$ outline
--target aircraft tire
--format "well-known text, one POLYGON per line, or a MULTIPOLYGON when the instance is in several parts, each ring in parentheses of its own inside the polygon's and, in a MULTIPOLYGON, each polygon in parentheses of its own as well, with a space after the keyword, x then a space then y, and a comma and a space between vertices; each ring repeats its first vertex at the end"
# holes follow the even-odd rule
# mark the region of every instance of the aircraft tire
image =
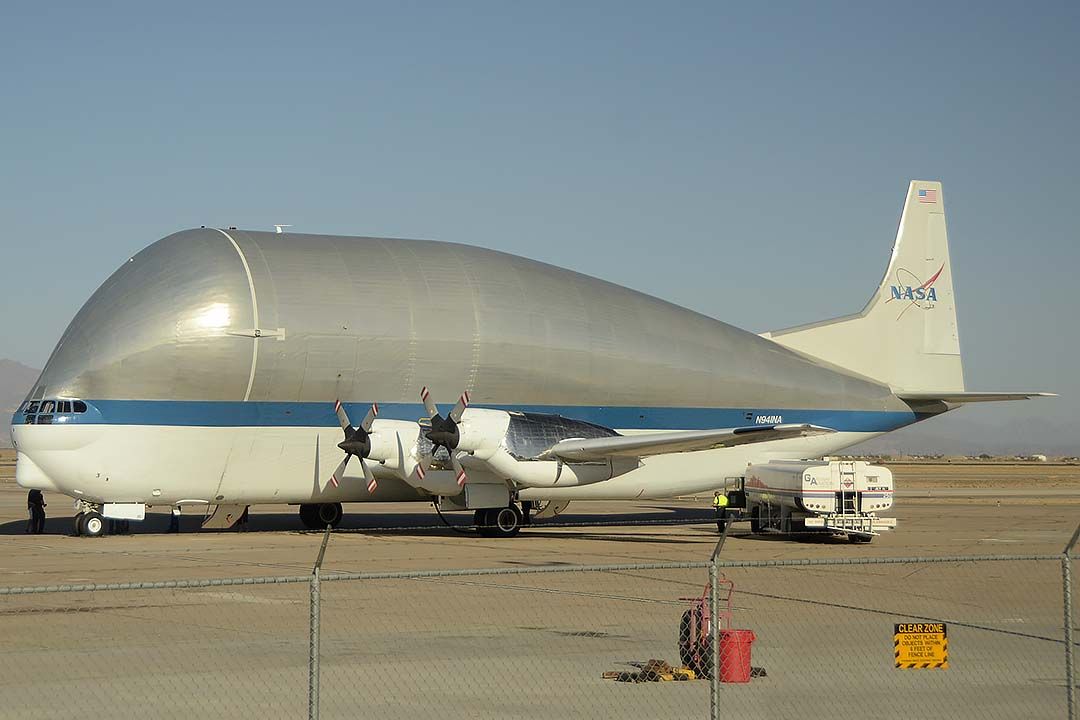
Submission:
POLYGON ((301 504, 299 510, 299 515, 302 523, 307 529, 314 530, 320 530, 326 526, 320 526, 318 520, 318 504, 301 504))
POLYGON ((854 534, 849 534, 848 537, 849 542, 853 544, 869 544, 873 540, 873 536, 866 536, 854 534))
POLYGON ((474 522, 478 529, 479 534, 483 537, 513 537, 519 533, 523 523, 524 515, 515 503, 503 508, 490 508, 477 510, 474 517, 474 522))
POLYGON ((477 509, 474 513, 474 518, 473 523, 475 526, 478 534, 482 537, 490 537, 489 530, 490 521, 489 517, 490 513, 490 509, 477 509))
POLYGON ((100 537, 106 534, 106 524, 104 518, 100 513, 94 511, 81 514, 78 523, 82 535, 89 537, 100 537))
POLYGON ((333 528, 337 528, 343 518, 343 511, 340 503, 323 503, 316 506, 317 509, 315 515, 318 529, 323 529, 328 525, 333 528))
POLYGON ((516 504, 512 504, 506 507, 493 510, 490 516, 491 521, 490 525, 493 537, 511 537, 515 536, 519 533, 523 523, 523 514, 516 504))

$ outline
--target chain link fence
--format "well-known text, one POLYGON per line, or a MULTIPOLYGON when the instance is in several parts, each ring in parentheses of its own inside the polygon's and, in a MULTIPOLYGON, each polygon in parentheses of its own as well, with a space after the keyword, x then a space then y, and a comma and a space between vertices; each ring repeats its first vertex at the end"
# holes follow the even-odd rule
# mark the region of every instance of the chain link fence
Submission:
POLYGON ((672 563, 589 566, 551 565, 472 570, 351 574, 57 587, 0 588, 0 717, 51 718, 135 712, 159 718, 375 717, 415 720, 481 717, 548 718, 802 718, 854 714, 879 718, 1075 718, 1075 679, 1069 658, 1075 614, 1065 609, 1074 562, 1065 555, 672 563), (948 667, 897 668, 896 624, 945 625, 948 667))

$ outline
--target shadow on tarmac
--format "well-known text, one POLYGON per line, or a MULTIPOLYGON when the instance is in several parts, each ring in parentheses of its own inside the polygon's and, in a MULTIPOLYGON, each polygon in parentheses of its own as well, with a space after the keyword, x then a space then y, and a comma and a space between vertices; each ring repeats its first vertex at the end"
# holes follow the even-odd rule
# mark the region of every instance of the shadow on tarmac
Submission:
MULTIPOLYGON (((553 520, 541 521, 523 528, 522 535, 549 536, 548 530, 580 528, 585 531, 606 527, 658 527, 709 524, 715 521, 711 511, 684 507, 656 506, 646 510, 632 513, 566 513, 553 520)), ((445 513, 446 523, 430 507, 422 512, 396 512, 384 513, 367 511, 350 513, 346 505, 346 512, 335 533, 354 533, 417 534, 435 536, 453 536, 461 533, 474 534, 472 512, 445 513)), ((233 528, 222 531, 206 531, 199 529, 204 515, 191 512, 181 517, 181 533, 242 532, 317 532, 304 527, 297 512, 253 512, 244 530, 233 528)), ((144 521, 130 523, 130 534, 166 534, 169 527, 170 513, 148 512, 144 521)), ((46 518, 45 535, 74 535, 74 521, 71 515, 46 518)), ((0 535, 23 535, 27 528, 27 520, 0 523, 0 535)))

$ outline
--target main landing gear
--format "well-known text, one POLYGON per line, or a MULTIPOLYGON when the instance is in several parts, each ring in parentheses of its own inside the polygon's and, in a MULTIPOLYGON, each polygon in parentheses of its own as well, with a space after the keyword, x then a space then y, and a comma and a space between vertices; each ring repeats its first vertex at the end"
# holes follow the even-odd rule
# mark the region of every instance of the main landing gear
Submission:
POLYGON ((340 523, 343 515, 341 503, 322 503, 320 504, 301 504, 299 511, 300 518, 306 528, 313 530, 323 530, 328 525, 335 529, 340 523))
POLYGON ((515 503, 505 507, 480 509, 475 511, 474 522, 481 537, 512 537, 518 534, 524 522, 524 514, 515 503))

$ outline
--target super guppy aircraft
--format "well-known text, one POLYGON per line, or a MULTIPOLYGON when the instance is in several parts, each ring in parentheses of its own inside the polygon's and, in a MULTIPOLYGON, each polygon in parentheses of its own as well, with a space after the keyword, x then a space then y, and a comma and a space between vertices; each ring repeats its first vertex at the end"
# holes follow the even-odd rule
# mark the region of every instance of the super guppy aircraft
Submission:
POLYGON ((713 490, 754 463, 819 457, 973 401, 1023 399, 1040 393, 965 392, 940 182, 910 183, 888 270, 866 307, 858 314, 759 336, 647 295, 565 269, 492 250, 441 242, 210 229, 186 230, 161 239, 129 259, 98 289, 70 323, 12 424, 19 485, 67 494, 78 501, 77 533, 104 533, 103 517, 142 519, 146 506, 199 505, 238 512, 253 503, 298 504, 306 526, 337 525, 343 501, 439 501, 443 509, 473 510, 487 534, 516 534, 523 502, 656 498, 713 490))

